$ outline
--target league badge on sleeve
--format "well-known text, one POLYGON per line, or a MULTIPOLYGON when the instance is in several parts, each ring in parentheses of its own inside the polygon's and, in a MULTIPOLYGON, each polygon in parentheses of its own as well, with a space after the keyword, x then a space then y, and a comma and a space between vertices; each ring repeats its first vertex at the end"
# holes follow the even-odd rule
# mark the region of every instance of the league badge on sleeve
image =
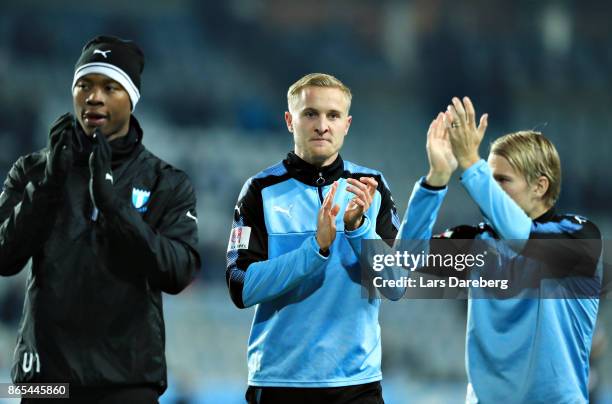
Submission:
POLYGON ((138 211, 142 213, 146 212, 148 208, 147 204, 149 200, 151 192, 143 189, 133 188, 132 195, 132 204, 138 211))
POLYGON ((251 230, 251 227, 247 226, 240 226, 232 229, 228 246, 228 251, 243 249, 248 249, 251 230))

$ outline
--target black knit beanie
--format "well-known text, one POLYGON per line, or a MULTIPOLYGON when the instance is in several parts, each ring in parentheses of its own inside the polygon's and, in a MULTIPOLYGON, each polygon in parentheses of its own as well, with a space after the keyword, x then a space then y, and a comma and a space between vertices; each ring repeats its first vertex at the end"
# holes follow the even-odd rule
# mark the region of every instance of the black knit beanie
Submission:
POLYGON ((125 40, 111 36, 97 36, 91 40, 83 47, 81 55, 76 63, 72 89, 75 86, 78 79, 88 74, 102 74, 118 82, 126 91, 129 95, 132 105, 132 111, 133 111, 140 97, 140 77, 144 67, 144 56, 142 51, 134 42, 125 40))

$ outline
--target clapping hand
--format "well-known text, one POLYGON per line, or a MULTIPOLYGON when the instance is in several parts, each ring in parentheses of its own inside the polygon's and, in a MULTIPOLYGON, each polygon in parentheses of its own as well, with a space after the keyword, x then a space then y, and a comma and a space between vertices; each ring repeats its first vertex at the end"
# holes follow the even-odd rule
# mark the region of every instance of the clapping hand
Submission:
POLYGON ((427 141, 426 148, 430 169, 425 181, 428 184, 434 186, 446 186, 453 172, 457 169, 458 163, 453 153, 452 146, 449 137, 449 133, 445 123, 445 114, 439 113, 437 117, 431 122, 427 135, 427 141))
POLYGON ((90 178, 90 194, 95 207, 104 213, 108 213, 117 209, 118 205, 116 196, 114 192, 114 180, 111 168, 112 151, 107 139, 99 130, 96 130, 93 135, 94 146, 89 158, 90 178))
POLYGON ((318 214, 316 240, 321 250, 327 253, 336 236, 336 217, 340 209, 338 205, 334 203, 334 199, 338 185, 337 181, 332 184, 332 185, 323 202, 318 214))
POLYGON ((364 214, 369 208, 373 200, 378 184, 378 183, 374 178, 368 177, 361 177, 359 180, 351 178, 347 179, 349 186, 347 186, 347 191, 354 194, 345 211, 343 219, 344 220, 345 230, 351 231, 360 227, 363 221, 364 214))
POLYGON ((49 143, 47 150, 47 157, 45 169, 45 175, 42 184, 46 186, 57 187, 62 186, 65 182, 73 162, 72 141, 74 130, 74 118, 70 113, 66 113, 57 119, 50 130, 49 143))
POLYGON ((488 124, 488 114, 482 115, 477 128, 475 120, 476 114, 472 102, 468 97, 463 97, 463 102, 456 97, 452 99, 452 105, 449 105, 445 114, 446 118, 447 128, 449 131, 453 152, 457 160, 460 167, 464 170, 480 160, 478 149, 483 138, 488 124))

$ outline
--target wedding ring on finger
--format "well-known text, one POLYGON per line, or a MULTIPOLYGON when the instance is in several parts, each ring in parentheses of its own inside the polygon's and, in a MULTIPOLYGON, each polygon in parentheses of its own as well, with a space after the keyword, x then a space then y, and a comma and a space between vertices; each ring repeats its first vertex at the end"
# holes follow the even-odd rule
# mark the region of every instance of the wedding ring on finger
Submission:
POLYGON ((457 122, 452 122, 451 124, 451 128, 458 128, 462 126, 457 122))

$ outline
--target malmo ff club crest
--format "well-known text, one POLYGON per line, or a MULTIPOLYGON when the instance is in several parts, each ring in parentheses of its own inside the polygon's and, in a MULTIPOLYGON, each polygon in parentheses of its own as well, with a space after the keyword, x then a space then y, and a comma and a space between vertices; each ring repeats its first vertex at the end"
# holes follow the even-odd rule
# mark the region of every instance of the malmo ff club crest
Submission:
POLYGON ((143 189, 133 188, 132 193, 132 204, 138 211, 142 213, 146 212, 148 208, 147 204, 149 200, 151 192, 143 189))

